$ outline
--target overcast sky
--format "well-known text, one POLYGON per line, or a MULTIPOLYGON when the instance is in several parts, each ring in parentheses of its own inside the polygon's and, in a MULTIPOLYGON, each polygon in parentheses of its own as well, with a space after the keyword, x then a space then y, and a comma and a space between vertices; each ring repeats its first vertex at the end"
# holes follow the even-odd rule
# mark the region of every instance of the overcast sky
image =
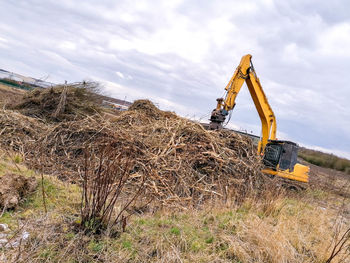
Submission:
MULTIPOLYGON (((243 55, 252 54, 255 68, 277 118, 278 137, 295 141, 302 145, 332 152, 350 159, 350 2, 345 0, 322 1, 318 0, 250 1, 158 0, 71 1, 65 0, 0 0, 0 68, 53 82, 61 83, 65 80, 72 82, 88 79, 102 82, 108 95, 132 101, 138 98, 149 98, 165 110, 173 110, 185 117, 207 120, 216 103, 216 98, 222 96, 225 87, 243 55)), ((237 105, 232 115, 230 126, 260 134, 260 121, 245 85, 236 100, 237 105)))

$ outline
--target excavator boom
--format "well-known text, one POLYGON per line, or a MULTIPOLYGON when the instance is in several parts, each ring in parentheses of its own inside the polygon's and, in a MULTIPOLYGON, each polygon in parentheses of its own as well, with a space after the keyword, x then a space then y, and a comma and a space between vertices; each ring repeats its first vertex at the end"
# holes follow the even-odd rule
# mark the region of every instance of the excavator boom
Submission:
POLYGON ((221 128, 229 111, 233 109, 236 103, 235 102, 236 98, 244 83, 246 83, 260 118, 262 126, 261 135, 261 139, 258 146, 258 154, 263 153, 268 140, 276 140, 276 121, 275 116, 269 104, 253 66, 251 60, 252 56, 250 54, 243 56, 239 65, 225 88, 226 92, 226 97, 217 99, 217 108, 212 112, 210 128, 215 129, 221 128))

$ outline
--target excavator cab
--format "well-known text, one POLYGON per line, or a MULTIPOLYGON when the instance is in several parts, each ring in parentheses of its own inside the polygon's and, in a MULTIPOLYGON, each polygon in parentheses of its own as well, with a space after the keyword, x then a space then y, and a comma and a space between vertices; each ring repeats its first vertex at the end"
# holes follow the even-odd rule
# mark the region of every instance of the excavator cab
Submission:
POLYGON ((292 173, 297 162, 298 145, 296 143, 288 141, 270 140, 267 144, 265 148, 265 152, 263 158, 263 162, 265 166, 274 170, 280 169, 281 170, 288 170, 292 173))
POLYGON ((262 171, 267 174, 272 175, 276 175, 288 179, 301 182, 308 182, 309 167, 297 163, 297 157, 299 148, 297 144, 293 142, 287 141, 274 140, 270 140, 266 145, 263 157, 263 163, 265 167, 262 171))

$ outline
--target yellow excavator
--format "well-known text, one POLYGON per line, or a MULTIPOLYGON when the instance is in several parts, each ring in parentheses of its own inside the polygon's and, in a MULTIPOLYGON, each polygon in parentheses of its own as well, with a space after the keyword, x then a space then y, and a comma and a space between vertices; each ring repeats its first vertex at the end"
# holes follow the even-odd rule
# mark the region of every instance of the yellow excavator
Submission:
POLYGON ((249 54, 242 57, 241 61, 226 87, 225 98, 217 98, 217 107, 212 111, 209 128, 212 129, 221 129, 225 120, 229 113, 235 106, 235 100, 244 82, 247 84, 249 91, 254 103, 262 124, 261 136, 258 144, 257 153, 263 157, 262 160, 265 167, 261 172, 273 176, 278 176, 290 181, 307 183, 309 175, 309 167, 301 164, 297 163, 298 145, 294 142, 276 139, 276 119, 254 69, 252 62, 252 56, 249 54))

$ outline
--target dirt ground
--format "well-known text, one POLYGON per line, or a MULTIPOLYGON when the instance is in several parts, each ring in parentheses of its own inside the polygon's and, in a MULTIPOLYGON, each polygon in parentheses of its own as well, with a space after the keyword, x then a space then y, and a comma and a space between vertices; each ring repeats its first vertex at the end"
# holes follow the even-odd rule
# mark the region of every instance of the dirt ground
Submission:
POLYGON ((346 174, 346 173, 328 168, 321 167, 308 163, 307 164, 310 168, 310 187, 315 188, 320 188, 348 198, 350 198, 350 175, 346 174))
POLYGON ((310 167, 309 187, 314 194, 315 195, 313 201, 316 202, 318 206, 324 209, 328 208, 336 211, 345 218, 350 219, 350 175, 343 172, 327 168, 317 166, 309 163, 304 163, 310 167))

